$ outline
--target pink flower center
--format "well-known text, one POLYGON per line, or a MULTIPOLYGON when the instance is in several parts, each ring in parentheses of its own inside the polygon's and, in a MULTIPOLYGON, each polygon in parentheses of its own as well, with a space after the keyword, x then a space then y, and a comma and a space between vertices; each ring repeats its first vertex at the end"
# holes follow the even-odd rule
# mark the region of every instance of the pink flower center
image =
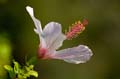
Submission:
POLYGON ((48 49, 39 47, 38 51, 38 55, 37 55, 39 59, 51 59, 52 57, 52 56, 48 51, 48 49))
POLYGON ((43 48, 40 47, 38 50, 38 56, 37 54, 38 58, 42 59, 46 58, 47 49, 43 48))

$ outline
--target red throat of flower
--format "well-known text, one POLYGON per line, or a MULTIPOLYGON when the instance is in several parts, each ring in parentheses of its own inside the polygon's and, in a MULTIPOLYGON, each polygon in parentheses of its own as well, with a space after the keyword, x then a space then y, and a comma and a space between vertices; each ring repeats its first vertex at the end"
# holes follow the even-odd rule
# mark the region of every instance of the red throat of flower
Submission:
POLYGON ((38 50, 37 57, 38 55, 38 59, 51 59, 52 57, 52 56, 49 52, 48 54, 48 50, 49 49, 43 48, 40 46, 38 50))
POLYGON ((74 23, 76 24, 72 24, 71 28, 70 26, 68 32, 65 33, 68 40, 72 39, 73 38, 77 37, 77 35, 81 33, 85 30, 85 26, 89 23, 88 22, 85 18, 82 23, 80 21, 76 22, 74 23))
POLYGON ((39 47, 38 51, 38 55, 37 55, 39 59, 44 59, 46 56, 46 52, 48 51, 44 48, 39 47))

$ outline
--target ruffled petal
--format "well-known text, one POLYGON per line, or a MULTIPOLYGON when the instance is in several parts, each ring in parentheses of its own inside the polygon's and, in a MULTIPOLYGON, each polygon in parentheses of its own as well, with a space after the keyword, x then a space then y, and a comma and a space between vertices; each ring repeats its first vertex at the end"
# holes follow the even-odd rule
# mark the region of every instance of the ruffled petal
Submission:
POLYGON ((56 52, 53 58, 63 60, 69 63, 79 64, 80 63, 84 63, 90 59, 92 55, 93 55, 91 50, 86 46, 82 45, 79 45, 79 46, 71 48, 61 50, 56 52))
POLYGON ((46 42, 45 42, 42 30, 41 23, 38 19, 36 19, 34 15, 34 11, 33 8, 32 8, 29 6, 27 6, 26 9, 29 14, 31 17, 34 23, 36 28, 34 30, 39 36, 40 42, 41 42, 40 46, 44 48, 46 48, 46 42))
POLYGON ((35 25, 36 29, 33 30, 38 34, 39 34, 39 37, 41 33, 42 35, 42 31, 41 22, 39 20, 34 17, 34 12, 33 8, 32 8, 29 6, 27 6, 26 9, 29 14, 31 17, 35 25))
POLYGON ((43 30, 43 34, 45 37, 44 36, 47 46, 47 48, 50 50, 55 50, 59 48, 61 46, 62 46, 63 41, 67 38, 66 37, 63 33, 62 35, 61 29, 61 25, 59 23, 53 22, 51 22, 47 24, 43 30))

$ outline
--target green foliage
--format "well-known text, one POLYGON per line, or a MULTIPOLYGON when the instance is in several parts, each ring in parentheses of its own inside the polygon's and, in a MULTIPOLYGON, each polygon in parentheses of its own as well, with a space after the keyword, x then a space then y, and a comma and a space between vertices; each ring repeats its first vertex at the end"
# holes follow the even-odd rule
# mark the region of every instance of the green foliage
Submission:
POLYGON ((38 60, 36 56, 34 56, 26 62, 28 63, 26 64, 36 64, 38 60))
POLYGON ((4 65, 4 67, 8 72, 11 78, 15 77, 15 73, 13 69, 10 65, 4 65))
POLYGON ((6 63, 7 64, 9 65, 10 64, 11 54, 12 48, 11 41, 10 41, 7 33, 2 32, 2 34, 0 31, 0 79, 5 79, 6 77, 6 73, 3 67, 6 63))
POLYGON ((18 62, 14 61, 13 60, 14 65, 13 69, 10 65, 4 65, 4 67, 8 72, 11 78, 12 79, 16 77, 19 79, 26 79, 31 76, 38 77, 38 73, 34 70, 34 65, 30 65, 28 64, 25 66, 21 67, 21 66, 18 62))

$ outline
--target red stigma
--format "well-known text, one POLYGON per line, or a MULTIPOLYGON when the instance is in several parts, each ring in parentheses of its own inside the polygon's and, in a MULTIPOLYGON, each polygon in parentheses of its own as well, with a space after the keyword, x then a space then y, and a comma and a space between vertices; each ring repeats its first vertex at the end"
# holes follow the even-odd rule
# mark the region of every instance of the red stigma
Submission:
POLYGON ((88 25, 88 20, 87 19, 83 19, 82 25, 83 24, 84 26, 88 25))
POLYGON ((88 22, 85 18, 82 23, 80 21, 76 22, 74 22, 76 23, 71 25, 73 26, 69 27, 69 30, 66 34, 67 39, 69 40, 73 38, 77 37, 78 34, 82 33, 83 30, 85 30, 85 26, 89 23, 88 22))

